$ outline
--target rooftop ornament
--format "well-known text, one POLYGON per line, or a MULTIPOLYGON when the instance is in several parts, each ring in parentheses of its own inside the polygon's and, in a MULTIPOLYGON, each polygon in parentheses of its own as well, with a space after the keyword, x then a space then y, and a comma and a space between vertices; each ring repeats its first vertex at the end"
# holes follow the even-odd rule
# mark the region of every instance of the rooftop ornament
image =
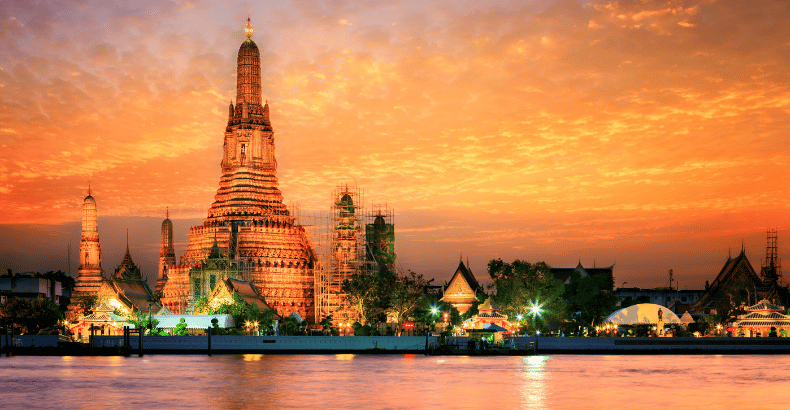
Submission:
POLYGON ((245 34, 248 39, 249 39, 252 37, 253 33, 253 28, 251 24, 251 23, 249 16, 245 27, 245 34))

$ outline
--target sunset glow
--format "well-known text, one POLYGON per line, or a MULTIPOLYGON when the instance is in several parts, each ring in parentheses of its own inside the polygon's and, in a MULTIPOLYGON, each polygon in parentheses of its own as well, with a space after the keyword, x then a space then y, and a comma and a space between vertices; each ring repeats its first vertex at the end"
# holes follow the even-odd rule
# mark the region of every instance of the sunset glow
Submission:
POLYGON ((81 206, 90 182, 97 203, 105 273, 122 260, 126 228, 130 229, 130 252, 149 279, 156 276, 160 224, 168 207, 173 221, 177 258, 183 254, 188 228, 204 218, 218 186, 228 103, 235 98, 236 55, 249 15, 261 53, 263 97, 270 103, 280 186, 286 201, 306 211, 328 210, 332 189, 341 182, 364 188, 365 200, 394 207, 398 265, 446 282, 463 256, 479 279, 486 279, 485 264, 492 258, 544 261, 555 267, 615 265, 616 286, 666 286, 666 272, 672 267, 681 288, 700 288, 715 277, 728 255, 743 246, 755 267, 765 255, 765 229, 778 228, 780 257, 790 261, 789 171, 790 159, 790 10, 784 2, 718 1, 515 1, 259 2, 137 2, 107 7, 101 2, 51 3, 1 2, 0 12, 0 260, 21 270, 66 270, 66 245, 72 240, 72 271, 75 275, 81 206))

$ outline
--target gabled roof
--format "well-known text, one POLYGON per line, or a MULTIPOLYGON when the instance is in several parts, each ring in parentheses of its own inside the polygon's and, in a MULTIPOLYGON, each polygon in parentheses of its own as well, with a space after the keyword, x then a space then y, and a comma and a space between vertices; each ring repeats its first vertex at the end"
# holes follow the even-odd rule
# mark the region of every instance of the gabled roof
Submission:
POLYGON ((136 280, 123 280, 115 279, 111 281, 112 285, 119 297, 124 302, 129 305, 132 310, 148 311, 149 303, 152 311, 157 311, 162 308, 156 301, 150 289, 145 282, 136 280))
POLYGON ((480 312, 489 311, 498 311, 499 307, 491 301, 491 297, 488 297, 484 302, 484 303, 477 307, 480 312))
POLYGON ((461 261, 458 268, 445 289, 441 301, 455 302, 467 300, 470 302, 475 299, 476 291, 480 286, 469 269, 461 261))
POLYGON ((574 272, 579 272, 580 277, 595 276, 604 274, 608 275, 612 275, 614 266, 599 268, 595 267, 591 268, 584 268, 579 261, 575 268, 551 268, 550 271, 554 277, 564 283, 567 283, 574 272))
POLYGON ((739 272, 744 275, 746 280, 751 282, 748 287, 753 288, 759 287, 762 283, 761 279, 754 270, 746 255, 744 249, 736 258, 727 257, 728 259, 716 278, 708 287, 705 292, 694 305, 693 311, 698 312, 712 302, 718 294, 721 289, 729 285, 734 280, 739 272))
POLYGON ((747 311, 784 311, 783 307, 780 307, 770 303, 767 299, 763 299, 755 305, 744 308, 747 311))
POLYGON ((460 272, 473 290, 476 291, 480 286, 478 282, 473 274, 469 268, 465 265, 464 265, 463 261, 460 261, 456 272, 460 272))

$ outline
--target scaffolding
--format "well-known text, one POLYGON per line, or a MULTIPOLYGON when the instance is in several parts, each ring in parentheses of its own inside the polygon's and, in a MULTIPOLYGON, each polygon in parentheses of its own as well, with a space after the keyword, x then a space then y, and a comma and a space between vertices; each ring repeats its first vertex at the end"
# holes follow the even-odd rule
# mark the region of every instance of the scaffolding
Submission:
POLYGON ((763 263, 761 272, 763 280, 767 283, 775 282, 777 284, 781 286, 782 282, 781 267, 781 262, 778 256, 778 233, 776 228, 769 228, 767 232, 767 238, 766 257, 763 263))
POLYGON ((394 210, 390 208, 385 204, 373 204, 371 208, 371 212, 366 215, 366 225, 365 229, 366 241, 366 259, 371 267, 380 271, 394 272, 396 255, 394 249, 395 240, 394 227, 394 210))
POLYGON ((326 309, 322 308, 325 299, 326 287, 324 278, 329 266, 328 262, 330 253, 330 239, 331 235, 330 224, 330 215, 326 212, 319 211, 309 212, 302 211, 298 206, 291 205, 290 210, 291 216, 295 218, 297 224, 303 227, 306 233, 315 257, 313 265, 314 309, 315 319, 316 323, 320 323, 320 321, 325 315, 326 309))
POLYGON ((305 213, 297 207, 291 207, 291 214, 306 231, 316 257, 314 269, 315 315, 316 324, 332 314, 334 324, 357 320, 355 312, 343 309, 343 296, 340 292, 344 280, 351 279, 355 273, 379 273, 382 265, 388 270, 394 271, 394 211, 385 205, 374 204, 371 211, 366 213, 363 190, 356 186, 344 184, 335 187, 332 193, 330 209, 328 213, 324 212, 305 213))

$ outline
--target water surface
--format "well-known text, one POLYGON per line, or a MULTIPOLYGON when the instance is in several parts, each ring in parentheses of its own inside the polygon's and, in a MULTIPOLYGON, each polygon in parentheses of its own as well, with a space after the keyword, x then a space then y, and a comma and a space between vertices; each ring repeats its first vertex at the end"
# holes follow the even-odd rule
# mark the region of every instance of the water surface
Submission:
POLYGON ((558 355, 521 357, 428 357, 420 355, 223 355, 216 356, 148 355, 143 357, 0 357, 0 408, 208 408, 441 408, 482 409, 486 408, 569 409, 671 409, 675 408, 724 409, 784 408, 790 401, 790 356, 770 355, 719 355, 639 356, 558 355))

